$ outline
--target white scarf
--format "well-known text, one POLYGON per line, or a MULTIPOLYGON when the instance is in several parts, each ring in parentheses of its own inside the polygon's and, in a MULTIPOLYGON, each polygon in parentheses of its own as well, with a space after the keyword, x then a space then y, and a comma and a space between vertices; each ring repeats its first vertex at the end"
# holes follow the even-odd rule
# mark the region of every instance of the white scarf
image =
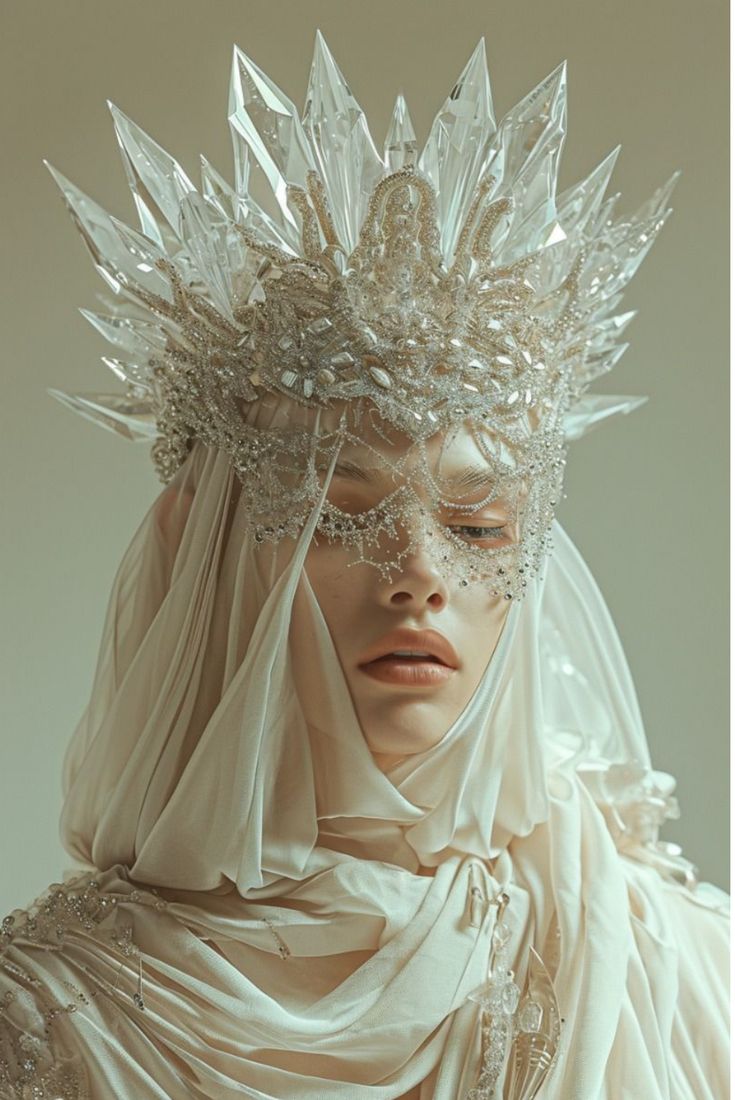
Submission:
MULTIPOLYGON (((385 775, 375 764, 363 738, 329 633, 302 567, 311 526, 291 550, 252 547, 239 509, 237 483, 225 457, 198 444, 172 484, 159 496, 134 537, 115 578, 90 702, 67 752, 62 836, 79 867, 95 868, 101 894, 117 898, 114 914, 95 917, 96 937, 69 924, 61 950, 36 956, 15 939, 5 955, 46 981, 90 987, 90 972, 117 992, 92 999, 68 1019, 63 1049, 80 1057, 92 1096, 283 1100, 462 1100, 479 1075, 481 1012, 470 996, 486 979, 498 894, 507 891, 508 952, 519 987, 526 981, 532 945, 548 965, 563 1022, 556 1063, 538 1095, 546 1100, 705 1100, 725 1096, 727 1068, 725 895, 708 884, 681 886, 692 866, 655 840, 673 782, 653 771, 628 667, 606 606, 584 562, 557 522, 553 556, 522 602, 513 602, 495 653, 472 700, 437 746, 405 759, 385 775), (613 765, 628 761, 647 769, 647 786, 613 765), (127 926, 140 955, 119 952, 127 926), (143 1010, 132 999, 142 980, 143 1010), (473 911, 471 884, 481 890, 473 911)), ((508 1071, 496 1095, 523 1100, 536 1094, 513 1085, 508 1071)))

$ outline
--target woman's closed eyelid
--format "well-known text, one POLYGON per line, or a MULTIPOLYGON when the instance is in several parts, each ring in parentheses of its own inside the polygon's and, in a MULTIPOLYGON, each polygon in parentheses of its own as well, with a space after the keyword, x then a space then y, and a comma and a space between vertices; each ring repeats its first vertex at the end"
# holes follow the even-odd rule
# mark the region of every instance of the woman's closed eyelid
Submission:
MULTIPOLYGON (((471 504, 465 504, 460 507, 456 504, 444 501, 439 502, 435 510, 442 514, 443 522, 470 523, 484 522, 490 524, 507 524, 511 522, 511 510, 505 502, 498 500, 486 504, 474 511, 471 504)), ((345 485, 331 485, 327 497, 333 505, 339 507, 346 506, 358 507, 363 511, 377 506, 388 496, 395 492, 395 487, 386 486, 382 491, 362 483, 353 483, 345 485)))
POLYGON ((446 503, 442 507, 443 514, 447 516, 456 517, 456 522, 473 523, 482 522, 502 524, 511 522, 512 511, 507 504, 499 501, 492 501, 472 511, 472 504, 461 508, 446 503))
POLYGON ((462 524, 447 524, 444 529, 455 539, 460 539, 468 545, 481 549, 495 549, 514 545, 517 541, 515 529, 510 525, 476 525, 464 523, 462 524))

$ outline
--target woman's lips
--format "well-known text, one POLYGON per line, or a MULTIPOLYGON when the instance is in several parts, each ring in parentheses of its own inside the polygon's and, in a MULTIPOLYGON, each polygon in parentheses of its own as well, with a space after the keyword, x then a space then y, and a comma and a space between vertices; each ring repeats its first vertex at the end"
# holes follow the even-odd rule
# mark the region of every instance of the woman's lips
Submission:
POLYGON ((431 629, 417 630, 403 626, 388 633, 378 640, 363 654, 358 666, 360 670, 373 679, 388 684, 426 689, 440 687, 456 672, 459 662, 456 652, 447 638, 438 631, 431 629))
POLYGON ((447 681, 456 670, 432 658, 412 657, 397 657, 389 654, 359 666, 360 670, 372 678, 382 682, 407 686, 439 686, 447 681))

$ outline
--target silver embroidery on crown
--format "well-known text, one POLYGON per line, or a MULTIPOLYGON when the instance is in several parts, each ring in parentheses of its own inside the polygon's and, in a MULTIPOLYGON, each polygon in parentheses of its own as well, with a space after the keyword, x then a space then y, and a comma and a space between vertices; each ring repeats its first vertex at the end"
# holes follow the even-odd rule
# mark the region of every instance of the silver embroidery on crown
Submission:
MULTIPOLYGON (((242 482, 251 530, 262 542, 295 536, 320 496, 319 465, 346 438, 336 430, 322 438, 300 428, 303 411, 354 410, 353 436, 360 440, 360 416, 373 413, 421 447, 439 431, 471 420, 498 496, 508 494, 519 530, 515 549, 465 543, 445 525, 435 559, 466 581, 488 579, 507 599, 522 595, 551 547, 550 531, 562 488, 566 443, 606 415, 631 407, 629 400, 585 394, 590 384, 614 366, 627 346, 619 340, 634 312, 616 313, 621 296, 665 222, 677 172, 632 216, 613 216, 617 196, 604 198, 618 150, 608 155, 587 178, 557 196, 558 169, 566 128, 566 67, 562 63, 496 124, 482 39, 436 117, 420 153, 404 98, 399 95, 381 155, 372 140, 367 120, 319 32, 302 116, 287 96, 238 48, 234 53, 229 110, 235 157, 234 188, 203 159, 200 191, 175 159, 114 106, 114 122, 141 229, 125 226, 52 168, 67 205, 113 297, 107 313, 82 312, 115 349, 103 362, 126 387, 126 395, 52 393, 76 411, 126 438, 153 441, 152 457, 163 482, 171 479, 197 440, 226 452, 242 482), (250 420, 265 398, 282 400, 294 413, 288 429, 269 429, 250 420)), ((411 498, 356 516, 331 504, 319 531, 357 550, 359 560, 375 564, 374 533, 393 538, 396 523, 414 524, 422 539, 434 525, 411 498)))

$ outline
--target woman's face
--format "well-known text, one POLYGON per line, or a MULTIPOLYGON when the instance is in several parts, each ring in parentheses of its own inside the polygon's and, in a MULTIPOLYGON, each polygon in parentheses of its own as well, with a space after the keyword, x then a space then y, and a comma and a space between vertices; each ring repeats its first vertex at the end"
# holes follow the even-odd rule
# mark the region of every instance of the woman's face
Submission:
MULTIPOLYGON (((479 582, 464 586, 441 575, 435 559, 443 524, 476 545, 489 546, 515 541, 516 533, 506 504, 500 499, 469 516, 447 512, 437 517, 437 533, 430 545, 411 549, 387 580, 373 564, 357 563, 355 551, 321 536, 313 540, 307 556, 306 571, 333 640, 366 741, 379 766, 385 769, 405 756, 428 749, 439 742, 472 698, 496 646, 510 605, 479 582)), ((394 436, 390 444, 375 436, 367 446, 344 445, 327 494, 331 502, 349 513, 365 511, 411 477, 410 440, 394 436), (376 460, 376 448, 391 465, 376 460), (395 469, 395 459, 404 460, 400 472, 395 469)), ((486 465, 469 431, 444 447, 440 466, 442 477, 477 480, 476 500, 481 501, 489 491, 478 475, 486 465)), ((432 472, 439 469, 441 436, 428 441, 427 451, 432 472)), ((395 561, 396 542, 384 540, 387 560, 395 561)))

